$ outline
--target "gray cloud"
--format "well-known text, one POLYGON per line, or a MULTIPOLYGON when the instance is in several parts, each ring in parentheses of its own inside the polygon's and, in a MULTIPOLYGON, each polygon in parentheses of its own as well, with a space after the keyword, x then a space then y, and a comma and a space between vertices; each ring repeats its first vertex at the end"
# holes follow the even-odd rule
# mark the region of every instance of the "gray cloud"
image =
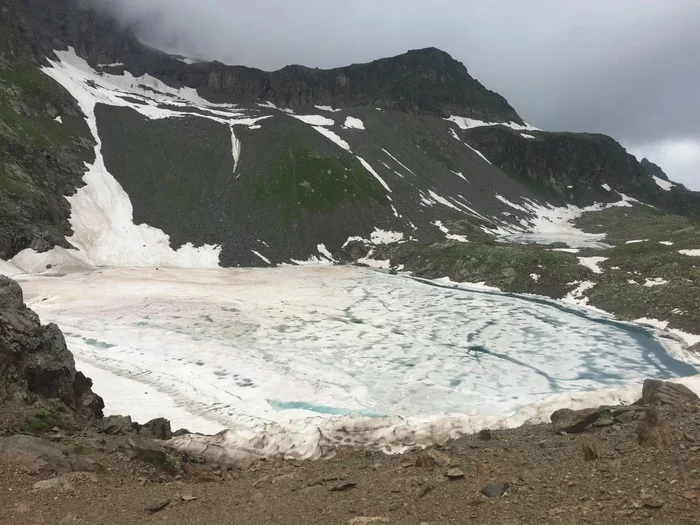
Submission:
POLYGON ((695 0, 656 1, 652 0, 573 0, 565 3, 552 0, 499 0, 489 3, 461 0, 434 0, 428 3, 415 0, 357 0, 346 2, 323 0, 261 0, 255 3, 238 0, 94 0, 116 12, 144 41, 174 53, 271 70, 292 63, 327 68, 398 54, 407 50, 435 45, 466 64, 471 74, 489 88, 504 95, 525 119, 544 129, 601 132, 612 135, 633 152, 655 154, 671 177, 700 190, 700 167, 692 164, 700 155, 700 63, 696 54, 700 47, 700 3, 695 0))

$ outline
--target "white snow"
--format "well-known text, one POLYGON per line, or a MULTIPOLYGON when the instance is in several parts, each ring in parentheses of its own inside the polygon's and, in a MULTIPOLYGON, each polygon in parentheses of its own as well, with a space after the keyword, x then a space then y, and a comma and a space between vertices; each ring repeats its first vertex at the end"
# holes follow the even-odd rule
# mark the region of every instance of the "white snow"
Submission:
POLYGON ((178 61, 179 61, 188 65, 192 65, 198 63, 198 61, 194 59, 186 57, 176 57, 178 61))
POLYGON ((670 191, 673 187, 673 183, 670 182, 660 178, 654 175, 652 175, 653 178, 657 185, 666 191, 670 191))
POLYGON ((307 124, 315 126, 332 126, 335 124, 334 120, 328 118, 320 115, 295 115, 297 114, 291 116, 307 124))
POLYGON ((332 261, 335 261, 330 251, 326 248, 325 244, 322 243, 317 245, 317 249, 319 253, 328 259, 332 261))
POLYGON ((459 177, 467 182, 469 182, 464 175, 460 172, 451 171, 453 173, 459 177))
POLYGON ((348 129, 366 130, 362 120, 354 117, 348 116, 345 121, 343 127, 348 129))
POLYGON ((554 248, 550 250, 553 251, 560 252, 573 253, 577 253, 581 252, 579 248, 554 248))
POLYGON ((256 250, 251 250, 254 255, 255 255, 266 263, 271 265, 271 261, 256 250))
POLYGON ((624 331, 622 324, 564 310, 529 299, 479 290, 477 285, 431 286, 409 279, 351 267, 311 266, 245 270, 105 269, 87 274, 70 274, 59 279, 33 275, 20 277, 27 304, 46 322, 59 323, 78 366, 94 378, 106 402, 106 414, 130 413, 143 422, 160 415, 169 418, 174 426, 205 432, 231 429, 215 438, 190 436, 173 441, 177 446, 198 454, 206 443, 221 454, 318 458, 330 453, 334 443, 393 452, 438 442, 486 427, 502 428, 546 420, 554 409, 636 400, 644 378, 677 376, 677 361, 657 358, 671 352, 648 334, 624 331), (567 352, 559 352, 565 338, 567 352))
POLYGON ((606 257, 578 257, 579 264, 588 268, 594 273, 599 274, 603 273, 602 269, 599 264, 609 259, 606 257))
POLYGON ((348 152, 351 151, 348 143, 340 137, 334 132, 330 130, 320 126, 313 126, 313 130, 314 129, 348 152))
MULTIPOLYGON (((208 245, 196 247, 189 243, 174 251, 169 244, 169 236, 162 231, 144 224, 137 225, 133 224, 133 210, 129 197, 113 176, 106 170, 101 151, 101 143, 94 112, 97 101, 114 103, 120 99, 107 89, 101 87, 93 88, 85 81, 102 82, 102 77, 91 71, 86 62, 78 57, 72 49, 68 51, 58 51, 59 62, 49 61, 52 67, 47 67, 42 70, 65 87, 76 98, 81 109, 87 117, 87 122, 96 142, 94 164, 88 166, 88 170, 83 179, 86 185, 73 196, 67 198, 71 206, 71 225, 75 234, 68 239, 95 265, 106 266, 214 267, 218 266, 221 247, 208 245)), ((28 264, 26 254, 22 259, 23 264, 28 264)), ((46 258, 45 254, 35 254, 39 258, 46 258)), ((120 77, 105 75, 111 79, 120 77)))
POLYGON ((462 212, 463 210, 453 204, 449 201, 443 197, 434 192, 433 190, 429 190, 429 193, 433 200, 437 202, 455 210, 458 211, 462 212))
POLYGON ((664 245, 668 246, 672 246, 674 243, 670 241, 661 241, 658 243, 664 245))
POLYGON ((526 131, 541 131, 541 130, 529 124, 525 123, 525 125, 518 124, 514 122, 487 122, 469 118, 456 116, 452 116, 444 120, 447 120, 456 124, 462 129, 464 130, 477 127, 488 126, 504 126, 515 130, 526 131))
POLYGON ((390 157, 402 167, 415 176, 416 174, 385 149, 381 150, 388 155, 390 157))
POLYGON ((537 274, 534 273, 530 274, 530 276, 533 281, 538 282, 540 278, 541 277, 537 274))
POLYGON ((613 190, 612 189, 606 182, 606 184, 602 184, 601 187, 605 189, 605 190, 609 192, 613 190))
POLYGON ((440 221, 436 221, 432 223, 445 234, 447 239, 455 240, 459 242, 468 243, 469 241, 467 237, 463 235, 455 234, 451 234, 448 228, 440 221))
POLYGON ((237 168, 241 153, 242 146, 240 140, 235 136, 233 125, 230 125, 232 146, 232 152, 233 160, 234 164, 233 173, 235 173, 237 168))
POLYGON ((386 231, 375 227, 375 229, 370 235, 370 239, 372 244, 390 244, 396 242, 402 241, 404 239, 404 235, 402 232, 390 231, 386 231))
POLYGON ((480 156, 481 158, 487 162, 487 163, 492 164, 482 153, 468 144, 466 143, 464 143, 467 147, 480 156))
POLYGON ((63 124, 63 121, 61 116, 60 115, 54 118, 55 121, 61 124, 63 124))
POLYGON ((322 111, 331 112, 339 112, 343 110, 339 109, 336 109, 329 106, 316 105, 315 107, 320 110, 322 111))
POLYGON ((679 250, 679 253, 689 256, 696 256, 700 257, 700 249, 695 249, 691 250, 685 249, 687 250, 679 250))
POLYGON ((669 281, 666 280, 662 278, 647 278, 644 284, 645 287, 653 287, 668 284, 669 281))
POLYGON ((521 137, 528 139, 535 139, 536 137, 532 135, 524 133, 520 133, 521 137))
POLYGON ((380 183, 390 194, 392 191, 386 183, 379 175, 371 166, 370 164, 361 157, 357 156, 357 158, 362 164, 380 183))
POLYGON ((591 281, 586 281, 581 283, 574 283, 579 285, 574 289, 569 292, 562 300, 562 302, 575 305, 590 308, 594 308, 588 305, 589 299, 584 295, 586 291, 591 289, 597 285, 591 281))
POLYGON ((116 63, 106 64, 98 64, 97 67, 100 68, 104 68, 117 67, 124 66, 125 64, 121 62, 114 62, 116 63))
POLYGON ((0 274, 5 276, 10 277, 23 273, 20 269, 10 262, 0 259, 0 274))
POLYGON ((27 273, 34 274, 46 273, 47 274, 58 274, 80 272, 87 272, 95 269, 95 265, 87 257, 84 253, 76 250, 70 250, 60 247, 57 247, 47 252, 38 253, 31 249, 26 249, 19 253, 10 261, 14 266, 27 273))
POLYGON ((641 240, 632 240, 626 241, 625 245, 626 244, 635 244, 645 242, 649 241, 647 240, 649 239, 645 239, 641 240))
POLYGON ((528 210, 522 206, 521 206, 510 201, 504 197, 496 193, 495 196, 498 200, 511 207, 520 211, 527 212, 528 212, 528 210))

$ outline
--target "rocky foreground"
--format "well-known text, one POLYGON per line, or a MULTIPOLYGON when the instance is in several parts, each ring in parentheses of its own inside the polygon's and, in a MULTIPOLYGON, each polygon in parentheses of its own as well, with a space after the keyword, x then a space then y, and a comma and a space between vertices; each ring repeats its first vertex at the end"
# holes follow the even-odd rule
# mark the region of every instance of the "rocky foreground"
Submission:
POLYGON ((37 316, 22 304, 21 289, 12 280, 0 278, 0 523, 27 524, 79 523, 102 524, 165 521, 175 524, 220 522, 242 524, 280 523, 329 524, 394 523, 398 524, 625 523, 700 524, 700 398, 682 385, 648 380, 641 399, 632 406, 596 407, 581 411, 561 410, 552 414, 552 423, 499 431, 486 431, 441 445, 396 456, 340 449, 334 459, 314 462, 293 462, 277 458, 255 462, 244 467, 209 463, 202 457, 182 454, 167 446, 172 434, 168 421, 161 419, 140 425, 123 416, 102 417, 102 400, 92 392, 90 380, 75 370, 73 359, 56 325, 42 327, 37 316))

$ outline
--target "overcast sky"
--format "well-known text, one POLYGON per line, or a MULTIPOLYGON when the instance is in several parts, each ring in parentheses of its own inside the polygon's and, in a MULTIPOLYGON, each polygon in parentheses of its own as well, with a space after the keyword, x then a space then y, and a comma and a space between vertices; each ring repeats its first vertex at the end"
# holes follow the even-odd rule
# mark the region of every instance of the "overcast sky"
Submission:
POLYGON ((190 56, 271 70, 293 63, 325 68, 372 60, 427 46, 439 47, 464 63, 472 74, 488 88, 503 94, 525 120, 543 129, 609 133, 639 157, 646 156, 663 167, 671 178, 700 191, 700 0, 493 0, 488 2, 465 0, 211 0, 93 0, 109 6, 136 29, 138 36, 152 45, 190 56))

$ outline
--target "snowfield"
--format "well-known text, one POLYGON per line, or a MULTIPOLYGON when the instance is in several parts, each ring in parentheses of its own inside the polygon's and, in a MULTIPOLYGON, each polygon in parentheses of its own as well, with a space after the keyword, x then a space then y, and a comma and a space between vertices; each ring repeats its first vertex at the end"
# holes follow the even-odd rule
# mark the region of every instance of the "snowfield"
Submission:
POLYGON ((353 267, 309 266, 271 269, 103 269, 57 277, 18 275, 27 303, 46 322, 58 322, 79 367, 95 380, 96 390, 105 398, 108 413, 129 413, 139 422, 165 415, 176 426, 210 434, 229 427, 225 439, 233 450, 247 450, 264 434, 273 453, 322 457, 323 445, 310 445, 309 436, 336 436, 345 428, 357 445, 398 451, 417 435, 425 443, 492 425, 522 423, 522 409, 554 395, 561 401, 603 388, 628 388, 648 377, 668 378, 697 374, 697 369, 681 360, 681 343, 631 325, 541 301, 478 289, 428 283, 353 267))

